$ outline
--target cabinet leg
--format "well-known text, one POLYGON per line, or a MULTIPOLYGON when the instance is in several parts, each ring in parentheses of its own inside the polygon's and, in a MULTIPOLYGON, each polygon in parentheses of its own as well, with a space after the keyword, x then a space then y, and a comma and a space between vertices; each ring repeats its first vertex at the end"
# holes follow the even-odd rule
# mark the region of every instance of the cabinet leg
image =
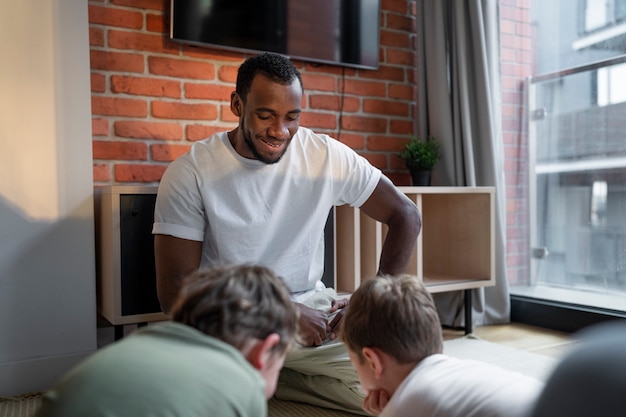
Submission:
POLYGON ((124 337, 124 325, 114 325, 114 340, 117 341, 124 337))
POLYGON ((465 335, 472 333, 473 329, 472 328, 472 294, 471 289, 464 289, 464 301, 465 323, 465 335))

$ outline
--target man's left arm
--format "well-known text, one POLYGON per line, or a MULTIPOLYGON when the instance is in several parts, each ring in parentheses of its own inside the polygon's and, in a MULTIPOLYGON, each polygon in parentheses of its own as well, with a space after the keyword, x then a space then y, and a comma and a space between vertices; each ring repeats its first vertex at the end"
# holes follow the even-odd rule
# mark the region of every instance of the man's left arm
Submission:
MULTIPOLYGON (((421 228, 421 216, 415 204, 404 194, 399 191, 387 177, 382 176, 373 193, 359 209, 368 216, 388 226, 388 232, 382 250, 380 258, 378 274, 398 275, 405 272, 417 241, 421 228)), ((335 339, 338 335, 345 310, 349 303, 346 298, 333 303, 330 312, 339 311, 328 326, 328 332, 330 339, 335 339)))
POLYGON ((361 207, 361 211, 370 217, 388 226, 388 232, 382 248, 379 264, 378 274, 398 275, 405 272, 421 229, 421 218, 418 208, 404 193, 400 192, 388 178, 383 175, 372 194, 361 207))

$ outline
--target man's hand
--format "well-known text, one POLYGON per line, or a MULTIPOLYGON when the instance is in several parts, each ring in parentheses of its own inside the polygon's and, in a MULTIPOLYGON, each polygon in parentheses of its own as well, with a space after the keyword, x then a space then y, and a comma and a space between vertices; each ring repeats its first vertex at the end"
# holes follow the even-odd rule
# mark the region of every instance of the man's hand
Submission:
POLYGON ((332 340, 336 339, 339 335, 340 326, 346 311, 349 303, 349 299, 339 299, 333 301, 330 308, 329 313, 330 314, 337 312, 334 318, 329 324, 327 329, 328 333, 328 337, 332 340))
POLYGON ((327 336, 328 323, 327 320, 327 315, 322 311, 310 308, 302 304, 296 304, 300 310, 299 323, 300 343, 304 346, 320 346, 327 336))
POLYGON ((374 415, 379 415, 385 407, 389 401, 389 395, 386 391, 382 390, 376 390, 374 391, 369 391, 365 398, 363 402, 363 409, 367 412, 374 415))

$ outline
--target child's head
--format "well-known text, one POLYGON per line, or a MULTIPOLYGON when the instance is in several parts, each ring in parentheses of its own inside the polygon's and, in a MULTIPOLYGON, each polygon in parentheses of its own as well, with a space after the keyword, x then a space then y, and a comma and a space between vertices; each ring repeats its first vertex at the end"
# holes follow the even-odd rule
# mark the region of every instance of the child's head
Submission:
POLYGON ((298 312, 283 281, 268 269, 260 266, 241 265, 243 266, 229 266, 196 272, 188 276, 171 311, 172 320, 188 325, 210 336, 220 339, 240 350, 252 365, 259 370, 266 381, 266 395, 268 399, 274 392, 278 375, 288 350, 294 342, 297 332, 298 312))
POLYGON ((343 319, 341 336, 348 349, 363 361, 362 351, 365 347, 376 348, 392 357, 400 364, 416 363, 429 355, 442 352, 443 348, 442 332, 439 317, 431 295, 415 276, 402 275, 397 277, 389 276, 380 276, 363 282, 351 297, 349 307, 343 319))

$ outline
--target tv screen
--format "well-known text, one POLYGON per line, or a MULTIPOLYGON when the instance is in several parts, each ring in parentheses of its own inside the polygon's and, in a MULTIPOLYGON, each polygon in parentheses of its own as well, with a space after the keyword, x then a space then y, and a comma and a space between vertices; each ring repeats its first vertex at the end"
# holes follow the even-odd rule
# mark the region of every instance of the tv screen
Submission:
POLYGON ((171 13, 170 38, 176 41, 228 50, 256 53, 262 51, 278 52, 294 59, 368 69, 376 69, 378 65, 380 0, 171 0, 171 13))

